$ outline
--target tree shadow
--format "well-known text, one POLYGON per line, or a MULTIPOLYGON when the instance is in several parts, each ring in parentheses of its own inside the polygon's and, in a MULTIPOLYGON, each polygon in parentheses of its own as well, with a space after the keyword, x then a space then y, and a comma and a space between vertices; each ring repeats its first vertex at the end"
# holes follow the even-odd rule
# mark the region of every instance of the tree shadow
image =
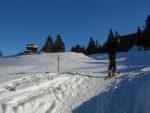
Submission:
POLYGON ((108 64, 108 62, 102 62, 98 61, 100 62, 84 62, 82 63, 93 64, 108 64))

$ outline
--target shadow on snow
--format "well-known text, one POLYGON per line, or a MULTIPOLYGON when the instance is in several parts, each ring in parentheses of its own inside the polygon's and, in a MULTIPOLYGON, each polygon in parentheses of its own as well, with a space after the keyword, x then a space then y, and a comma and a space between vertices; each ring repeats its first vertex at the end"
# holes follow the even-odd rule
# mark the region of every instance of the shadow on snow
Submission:
MULTIPOLYGON (((128 76, 124 76, 115 79, 119 79, 122 81, 118 83, 117 82, 113 82, 112 81, 111 86, 108 87, 107 90, 92 98, 88 101, 83 103, 82 105, 77 108, 73 110, 73 113, 133 113, 137 112, 134 107, 136 103, 135 102, 136 97, 135 97, 139 87, 147 80, 149 80, 150 82, 150 72, 149 74, 136 76, 135 78, 129 78, 128 76)), ((143 106, 140 106, 137 108, 139 113, 144 109, 143 106)), ((149 84, 150 86, 150 83, 149 84)))

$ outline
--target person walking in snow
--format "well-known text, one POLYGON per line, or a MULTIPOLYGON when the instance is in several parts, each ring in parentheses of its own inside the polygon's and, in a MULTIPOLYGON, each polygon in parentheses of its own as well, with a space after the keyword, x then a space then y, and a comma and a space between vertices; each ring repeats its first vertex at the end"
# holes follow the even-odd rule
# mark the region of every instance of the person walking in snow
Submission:
POLYGON ((119 40, 118 38, 115 38, 112 32, 112 30, 110 30, 110 32, 107 43, 108 44, 108 48, 109 62, 108 73, 108 77, 115 76, 116 72, 116 59, 117 47, 119 40))

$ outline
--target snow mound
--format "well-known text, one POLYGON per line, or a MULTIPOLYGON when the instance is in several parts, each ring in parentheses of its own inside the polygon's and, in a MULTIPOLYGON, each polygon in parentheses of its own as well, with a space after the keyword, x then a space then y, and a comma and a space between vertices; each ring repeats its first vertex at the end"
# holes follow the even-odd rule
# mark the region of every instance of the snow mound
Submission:
POLYGON ((150 58, 149 60, 150 56, 150 51, 138 51, 138 47, 134 47, 125 55, 128 57, 128 61, 126 62, 130 63, 130 65, 134 67, 135 66, 150 66, 150 58))
POLYGON ((127 77, 124 76, 124 77, 119 78, 115 81, 110 84, 105 90, 105 91, 87 101, 73 111, 73 113, 149 113, 150 109, 150 87, 149 89, 150 83, 150 73, 146 74, 139 74, 133 78, 127 77))

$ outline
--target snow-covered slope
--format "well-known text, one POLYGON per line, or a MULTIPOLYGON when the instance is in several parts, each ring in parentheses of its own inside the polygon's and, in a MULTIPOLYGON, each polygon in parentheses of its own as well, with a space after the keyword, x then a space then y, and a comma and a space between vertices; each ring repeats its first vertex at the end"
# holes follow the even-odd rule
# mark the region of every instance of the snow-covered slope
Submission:
POLYGON ((149 88, 150 82, 150 70, 149 51, 145 52, 135 52, 135 49, 127 53, 119 53, 117 59, 118 69, 121 73, 121 75, 107 81, 105 78, 107 76, 108 58, 107 54, 100 54, 87 56, 79 53, 60 53, 44 54, 30 55, 2 58, 0 60, 0 113, 113 113, 111 112, 118 113, 149 113, 150 109, 150 102, 148 101, 150 98, 150 92, 149 88), (61 58, 60 63, 60 73, 57 72, 57 58, 59 54, 61 58), (143 60, 148 62, 139 62, 143 60), (126 56, 129 58, 126 61, 126 56))
POLYGON ((79 53, 73 53, 69 52, 67 53, 57 53, 45 54, 29 55, 12 57, 0 59, 0 70, 1 74, 15 73, 30 72, 54 72, 56 73, 58 69, 57 68, 57 58, 59 54, 60 56, 60 70, 61 72, 68 71, 76 71, 80 72, 85 70, 91 72, 92 69, 92 71, 97 67, 98 69, 100 65, 103 69, 103 66, 105 69, 105 65, 98 63, 101 62, 94 59, 79 53))

